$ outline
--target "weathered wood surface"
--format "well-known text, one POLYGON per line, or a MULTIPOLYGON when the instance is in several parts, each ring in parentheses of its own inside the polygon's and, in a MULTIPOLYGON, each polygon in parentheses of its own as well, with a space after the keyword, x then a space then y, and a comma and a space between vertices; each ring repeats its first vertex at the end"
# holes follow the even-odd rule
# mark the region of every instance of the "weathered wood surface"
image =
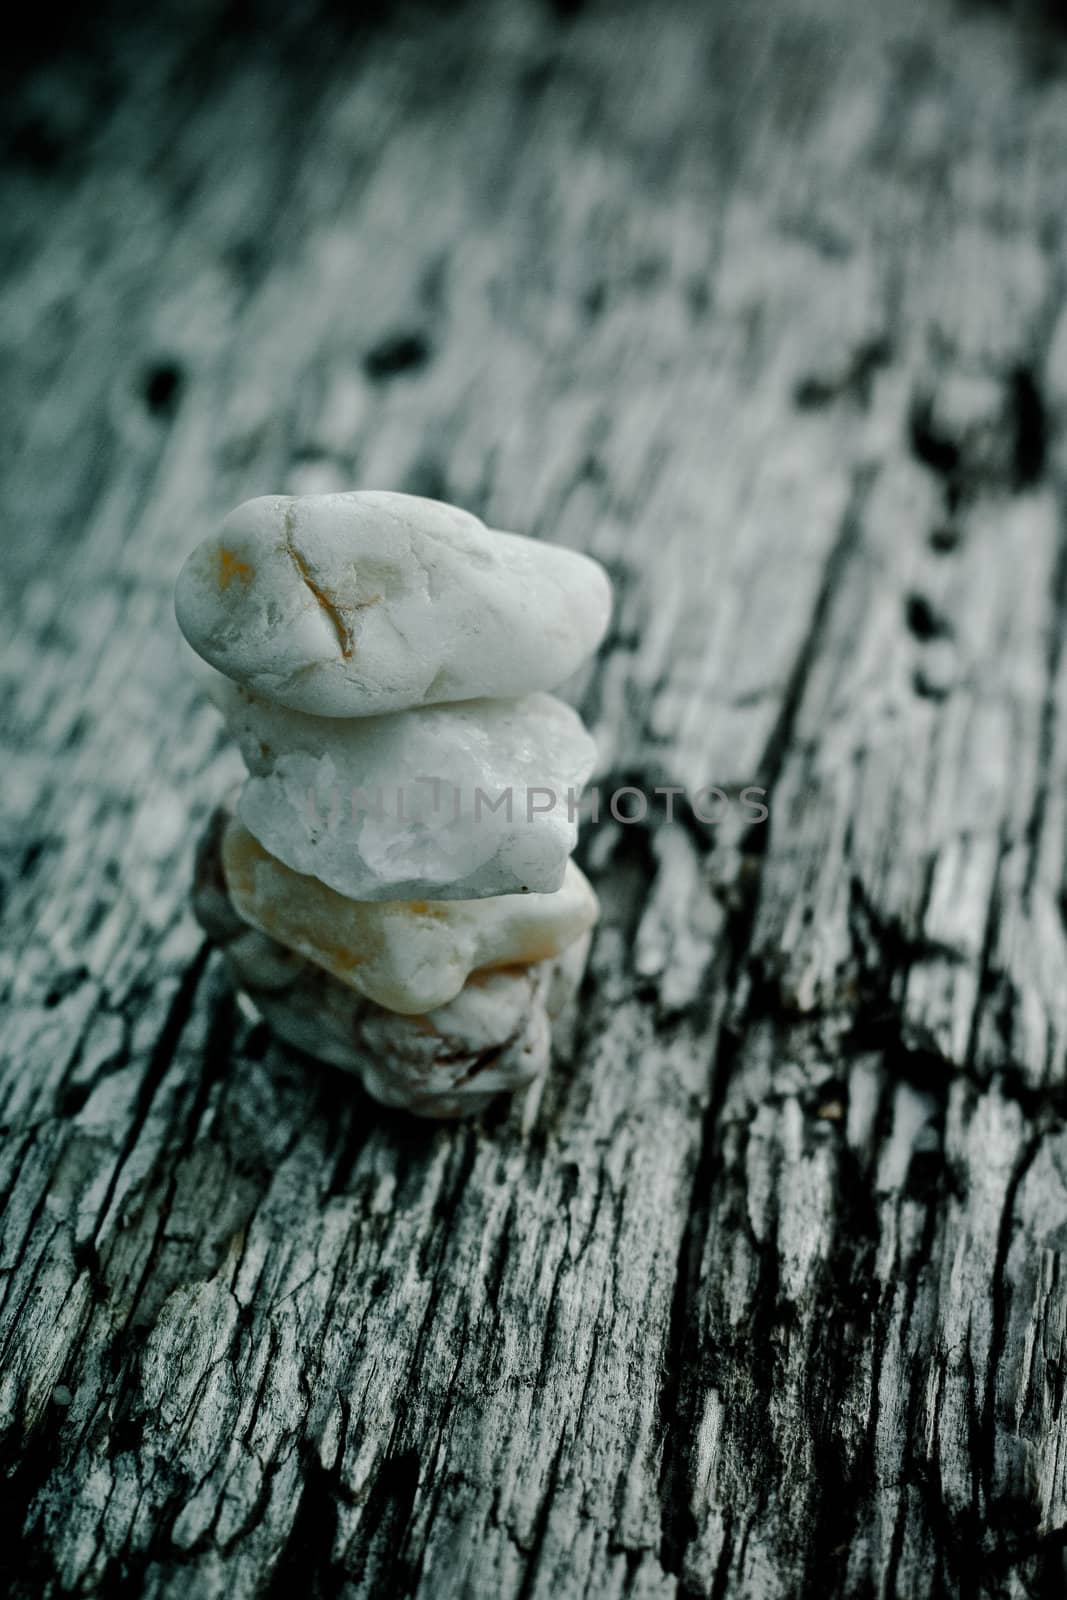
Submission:
POLYGON ((289 5, 271 22, 203 0, 104 26, 83 16, 8 89, 1 338, 6 363, 1 838, 4 895, 0 1309, 5 1568, 14 1594, 618 1596, 1053 1595, 1067 1576, 1067 1131, 1067 656, 1067 449, 1067 82, 1063 46, 1037 6, 629 3, 379 9, 369 21, 289 5), (582 846, 606 905, 574 1047, 535 1102, 459 1127, 423 1127, 373 1109, 337 1074, 308 1072, 242 1022, 186 908, 192 842, 236 763, 182 670, 169 595, 180 557, 225 509, 251 493, 361 485, 418 489, 591 551, 611 566, 621 599, 609 646, 578 691, 604 751, 604 782, 768 788, 771 822, 600 824, 582 846))

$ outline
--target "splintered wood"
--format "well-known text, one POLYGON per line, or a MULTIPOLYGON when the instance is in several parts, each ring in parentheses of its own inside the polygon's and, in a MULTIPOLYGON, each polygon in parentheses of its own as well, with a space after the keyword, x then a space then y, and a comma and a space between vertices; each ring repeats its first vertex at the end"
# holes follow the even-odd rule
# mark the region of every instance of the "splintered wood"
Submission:
POLYGON ((1061 1593, 1067 1544, 1067 1465, 1061 1408, 1067 1360, 1067 991, 1066 320, 1064 43, 1040 6, 802 0, 378 7, 356 25, 338 8, 282 7, 272 20, 171 0, 105 29, 86 14, 5 94, 3 551, 0 1036, 0 1389, 7 1591, 16 1595, 484 1597, 491 1600, 1061 1593), (188 908, 195 840, 240 769, 180 654, 171 594, 181 560, 243 498, 359 487, 417 492, 597 557, 617 588, 612 632, 575 692, 601 753, 600 788, 685 791, 628 824, 606 812, 584 828, 579 856, 604 905, 573 1036, 542 1088, 467 1125, 422 1126, 374 1107, 343 1074, 310 1068, 244 1019, 188 908), (685 801, 709 785, 728 798, 709 823, 685 801), (765 789, 765 822, 739 799, 765 789))

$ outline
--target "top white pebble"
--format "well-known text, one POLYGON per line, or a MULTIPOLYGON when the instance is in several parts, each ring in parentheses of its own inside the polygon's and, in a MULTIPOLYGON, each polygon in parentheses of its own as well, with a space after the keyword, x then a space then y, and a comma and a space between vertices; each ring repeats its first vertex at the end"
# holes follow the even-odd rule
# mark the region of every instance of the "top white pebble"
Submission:
POLYGON ((599 563, 569 549, 490 529, 472 515, 440 502, 396 493, 367 491, 303 497, 268 496, 247 501, 227 517, 219 533, 201 542, 183 567, 176 590, 177 621, 190 644, 210 664, 264 698, 291 709, 326 717, 359 717, 478 697, 515 697, 556 687, 595 651, 605 632, 611 609, 611 584, 599 563))

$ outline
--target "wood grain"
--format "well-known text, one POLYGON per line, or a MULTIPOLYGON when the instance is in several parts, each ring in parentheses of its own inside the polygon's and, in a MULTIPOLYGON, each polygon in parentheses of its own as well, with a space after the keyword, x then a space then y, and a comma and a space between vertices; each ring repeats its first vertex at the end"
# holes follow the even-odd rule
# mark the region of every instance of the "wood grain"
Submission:
POLYGON ((1067 658, 1065 202, 1067 59, 1046 7, 818 0, 428 6, 231 8, 199 0, 45 30, 6 96, 0 345, 5 357, 0 844, 4 924, 0 1050, 0 1402, 8 1591, 16 1595, 641 1597, 1052 1596, 1067 1578, 1067 1451, 1061 1411, 1067 1362, 1067 658), (309 1072, 241 1018, 187 908, 193 843, 237 765, 185 668, 170 611, 173 576, 190 546, 245 496, 356 486, 401 488, 456 500, 494 523, 588 549, 611 568, 620 606, 603 656, 574 688, 603 751, 602 785, 721 786, 733 801, 717 826, 655 804, 642 824, 587 827, 581 853, 605 903, 575 1039, 541 1093, 466 1126, 424 1127, 375 1109, 339 1074, 309 1072), (770 820, 755 824, 736 798, 747 784, 766 789, 770 820))

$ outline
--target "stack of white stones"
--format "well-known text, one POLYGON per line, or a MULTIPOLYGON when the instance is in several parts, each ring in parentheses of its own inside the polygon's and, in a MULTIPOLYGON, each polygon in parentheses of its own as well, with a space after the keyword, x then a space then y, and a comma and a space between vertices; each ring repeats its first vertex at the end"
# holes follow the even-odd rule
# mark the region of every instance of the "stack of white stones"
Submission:
POLYGON ((178 580, 175 609, 185 638, 212 669, 210 690, 240 748, 249 773, 235 806, 215 818, 200 849, 194 906, 204 927, 224 948, 236 982, 280 1036, 315 1057, 357 1073, 375 1098, 428 1116, 458 1116, 534 1079, 549 1062, 551 1025, 579 983, 598 906, 594 892, 573 860, 578 802, 596 751, 577 713, 549 694, 597 648, 610 618, 610 583, 599 564, 575 552, 489 529, 472 515, 438 502, 393 493, 361 492, 296 498, 273 496, 248 501, 191 554, 178 580))

